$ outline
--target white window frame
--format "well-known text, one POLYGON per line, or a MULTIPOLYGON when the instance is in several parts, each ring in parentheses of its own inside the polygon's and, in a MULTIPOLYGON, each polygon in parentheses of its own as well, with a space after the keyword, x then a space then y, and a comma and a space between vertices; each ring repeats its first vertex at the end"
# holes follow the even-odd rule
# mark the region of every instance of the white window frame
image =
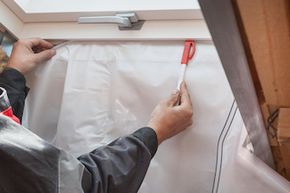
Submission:
POLYGON ((119 4, 111 8, 110 3, 116 0, 107 0, 97 6, 96 0, 82 0, 85 4, 77 4, 80 0, 61 0, 53 2, 52 0, 0 0, 0 23, 7 29, 17 38, 41 37, 46 39, 83 40, 176 40, 186 39, 205 40, 212 40, 198 4, 196 0, 186 0, 181 2, 174 0, 167 0, 169 3, 161 3, 155 0, 145 0, 143 4, 139 1, 127 0, 121 0, 128 3, 119 4), (113 24, 78 24, 77 21, 80 16, 88 16, 111 15, 126 11, 135 12, 141 20, 146 20, 141 30, 133 31, 120 31, 117 25, 113 24), (80 7, 75 6, 80 5, 80 7))

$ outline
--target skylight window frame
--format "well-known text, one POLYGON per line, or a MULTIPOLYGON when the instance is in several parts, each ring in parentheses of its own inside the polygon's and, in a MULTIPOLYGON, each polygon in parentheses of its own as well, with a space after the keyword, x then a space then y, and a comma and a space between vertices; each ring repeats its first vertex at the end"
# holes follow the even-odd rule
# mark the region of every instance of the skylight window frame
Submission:
MULTIPOLYGON (((57 1, 45 10, 43 7, 37 7, 29 8, 29 4, 37 2, 47 2, 52 0, 0 0, 0 17, 1 15, 1 8, 5 7, 6 12, 10 12, 8 18, 0 18, 0 23, 18 38, 25 38, 37 36, 48 39, 70 39, 85 40, 89 39, 102 40, 160 40, 164 39, 175 40, 182 39, 211 40, 211 38, 197 1, 191 5, 191 0, 185 0, 187 3, 181 3, 177 1, 169 0, 170 4, 159 5, 154 5, 152 0, 143 1, 143 6, 140 0, 138 4, 127 4, 122 7, 101 6, 95 11, 82 6, 80 10, 76 9, 72 6, 68 6, 62 10, 55 8, 61 6, 60 2, 68 0, 57 1), (77 23, 79 17, 88 16, 113 15, 127 11, 135 12, 141 20, 146 20, 143 28, 139 31, 119 31, 118 26, 109 24, 89 24, 81 25, 77 23)), ((79 0, 71 0, 70 1, 75 2, 79 0)), ((132 0, 123 0, 127 2, 132 0)), ((88 1, 95 1, 93 0, 85 0, 88 1)))

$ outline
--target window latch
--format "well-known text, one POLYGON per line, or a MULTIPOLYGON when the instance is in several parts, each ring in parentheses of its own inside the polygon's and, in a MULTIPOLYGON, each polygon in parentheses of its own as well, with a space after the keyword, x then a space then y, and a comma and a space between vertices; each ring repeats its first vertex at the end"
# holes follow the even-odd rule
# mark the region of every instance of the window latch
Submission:
POLYGON ((134 13, 120 13, 113 16, 99 16, 83 17, 79 17, 78 22, 80 24, 99 24, 97 23, 104 24, 118 24, 119 28, 119 30, 139 30, 141 29, 143 24, 144 24, 144 20, 139 20, 137 15, 134 13))

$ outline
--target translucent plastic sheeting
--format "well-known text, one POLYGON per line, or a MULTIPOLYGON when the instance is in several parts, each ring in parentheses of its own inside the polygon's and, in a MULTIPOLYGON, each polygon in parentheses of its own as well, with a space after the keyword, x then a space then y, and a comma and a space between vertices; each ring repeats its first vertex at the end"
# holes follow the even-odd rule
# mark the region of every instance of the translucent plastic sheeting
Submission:
POLYGON ((21 192, 26 193, 30 192, 47 193, 83 193, 81 185, 81 179, 84 168, 84 166, 75 158, 63 151, 58 149, 30 131, 12 120, 1 113, 0 116, 0 152, 1 156, 0 167, 1 171, 0 180, 0 186, 1 192, 17 193, 21 192))
MULTIPOLYGON (((168 96, 176 87, 181 56, 183 49, 183 42, 174 41, 169 42, 73 42, 65 44, 57 49, 57 55, 46 63, 41 65, 27 77, 31 89, 26 104, 24 119, 24 124, 34 132, 46 140, 69 152, 75 157, 106 144, 119 136, 126 135, 147 124, 152 110, 159 101, 168 96)), ((211 43, 202 42, 197 44, 197 48, 195 56, 188 66, 185 78, 191 95, 194 113, 194 124, 189 128, 177 136, 161 144, 152 162, 139 192, 144 193, 154 192, 165 193, 211 193, 278 192, 289 192, 290 188, 289 184, 263 163, 250 153, 250 144, 245 143, 246 135, 243 123, 218 56, 214 47, 211 43)))

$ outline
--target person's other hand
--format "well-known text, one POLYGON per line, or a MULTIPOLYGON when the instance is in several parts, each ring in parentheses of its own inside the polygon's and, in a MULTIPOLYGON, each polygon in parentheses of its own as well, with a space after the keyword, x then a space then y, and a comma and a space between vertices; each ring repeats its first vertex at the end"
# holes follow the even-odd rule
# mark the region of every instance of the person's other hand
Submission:
POLYGON ((192 106, 189 94, 185 83, 183 81, 180 91, 177 91, 168 98, 160 102, 155 108, 151 115, 151 118, 148 124, 148 126, 155 130, 158 140, 159 145, 163 141, 179 133, 185 129, 192 124, 192 117, 193 113, 192 106))
POLYGON ((15 43, 13 49, 10 59, 9 59, 7 67, 13 68, 17 70, 23 74, 25 74, 31 70, 38 64, 47 60, 48 60, 53 57, 56 53, 56 51, 52 49, 53 45, 53 44, 39 38, 34 38, 30 39, 20 40, 15 43))

